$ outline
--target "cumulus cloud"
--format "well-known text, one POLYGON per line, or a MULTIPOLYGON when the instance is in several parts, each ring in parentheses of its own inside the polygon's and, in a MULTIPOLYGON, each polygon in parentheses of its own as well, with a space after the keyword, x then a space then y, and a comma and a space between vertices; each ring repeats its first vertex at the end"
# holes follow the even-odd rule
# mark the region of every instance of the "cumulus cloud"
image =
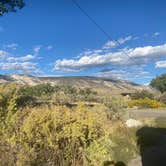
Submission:
POLYGON ((38 71, 36 67, 36 64, 31 62, 12 62, 10 63, 0 63, 0 69, 3 70, 13 70, 26 73, 38 73, 38 71))
POLYGON ((111 52, 103 53, 104 52, 98 53, 94 53, 94 51, 81 57, 77 59, 67 59, 57 60, 54 65, 54 70, 65 71, 69 72, 74 71, 78 71, 87 69, 95 67, 101 67, 107 65, 126 66, 126 65, 130 66, 137 65, 148 64, 149 62, 158 60, 161 58, 166 57, 166 44, 162 44, 164 45, 152 46, 138 47, 134 48, 130 48, 119 50, 115 52, 111 52))
POLYGON ((33 63, 35 62, 31 61, 37 57, 34 55, 29 54, 24 56, 15 56, 8 52, 1 50, 0 51, 0 70, 10 71, 12 70, 16 72, 24 73, 28 73, 30 74, 34 73, 38 73, 40 72, 38 68, 37 67, 37 63, 33 63))
POLYGON ((155 63, 155 67, 158 68, 166 68, 166 60, 164 61, 159 61, 155 63))

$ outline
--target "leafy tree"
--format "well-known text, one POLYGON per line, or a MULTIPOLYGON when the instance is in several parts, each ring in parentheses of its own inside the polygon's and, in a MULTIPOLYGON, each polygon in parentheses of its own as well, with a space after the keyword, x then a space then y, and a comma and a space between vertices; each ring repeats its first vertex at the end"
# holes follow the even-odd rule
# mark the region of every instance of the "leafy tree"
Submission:
POLYGON ((0 16, 1 16, 5 13, 11 12, 15 12, 18 10, 16 9, 20 9, 23 8, 25 4, 23 0, 0 0, 0 16))
POLYGON ((162 92, 162 93, 166 91, 166 74, 162 74, 162 75, 157 77, 151 81, 150 85, 155 88, 162 92))

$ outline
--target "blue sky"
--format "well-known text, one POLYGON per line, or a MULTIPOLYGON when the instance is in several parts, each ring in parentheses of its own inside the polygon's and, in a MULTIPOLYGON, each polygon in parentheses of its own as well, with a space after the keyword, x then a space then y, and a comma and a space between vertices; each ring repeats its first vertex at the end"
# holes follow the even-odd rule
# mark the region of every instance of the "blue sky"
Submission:
POLYGON ((25 0, 26 6, 21 10, 16 13, 9 13, 0 18, 0 74, 29 74, 39 76, 80 76, 84 75, 89 76, 96 76, 123 79, 143 84, 149 82, 155 76, 165 72, 166 68, 166 20, 166 0, 141 0, 137 1, 129 0, 76 0, 87 13, 111 36, 111 40, 101 32, 70 0, 25 0))

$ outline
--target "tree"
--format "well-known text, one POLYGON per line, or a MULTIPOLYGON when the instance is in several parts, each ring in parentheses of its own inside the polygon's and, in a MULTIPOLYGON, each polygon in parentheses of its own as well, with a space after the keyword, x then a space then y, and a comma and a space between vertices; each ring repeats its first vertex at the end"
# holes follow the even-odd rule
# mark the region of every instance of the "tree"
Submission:
POLYGON ((3 16, 5 12, 6 13, 11 12, 15 12, 19 9, 23 8, 25 4, 23 0, 0 0, 0 16, 3 16))
POLYGON ((166 74, 161 74, 163 75, 158 76, 154 79, 151 81, 150 85, 155 88, 162 92, 162 93, 166 91, 166 74))

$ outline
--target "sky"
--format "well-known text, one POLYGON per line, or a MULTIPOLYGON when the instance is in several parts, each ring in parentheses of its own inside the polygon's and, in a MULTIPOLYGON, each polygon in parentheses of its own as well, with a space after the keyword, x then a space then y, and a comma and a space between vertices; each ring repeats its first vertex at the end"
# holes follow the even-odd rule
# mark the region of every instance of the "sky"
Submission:
POLYGON ((88 0, 76 0, 79 4, 95 21, 108 35, 106 35, 70 0, 25 0, 26 5, 23 9, 19 10, 15 13, 8 13, 0 18, 0 74, 28 74, 36 76, 89 76, 113 78, 126 80, 141 84, 147 84, 155 77, 166 72, 166 11, 166 0, 88 0))

